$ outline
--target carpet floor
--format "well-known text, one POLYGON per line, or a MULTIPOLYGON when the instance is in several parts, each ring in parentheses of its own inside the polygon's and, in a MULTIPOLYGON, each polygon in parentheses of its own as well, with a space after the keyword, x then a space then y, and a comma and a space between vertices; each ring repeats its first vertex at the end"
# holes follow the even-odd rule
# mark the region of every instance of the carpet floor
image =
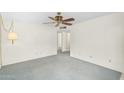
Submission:
POLYGON ((2 69, 0 71, 0 80, 116 80, 120 79, 121 73, 116 71, 111 70, 100 66, 83 61, 80 60, 69 56, 70 55, 64 54, 58 54, 60 55, 51 56, 37 59, 24 62, 10 65, 2 67, 2 69))

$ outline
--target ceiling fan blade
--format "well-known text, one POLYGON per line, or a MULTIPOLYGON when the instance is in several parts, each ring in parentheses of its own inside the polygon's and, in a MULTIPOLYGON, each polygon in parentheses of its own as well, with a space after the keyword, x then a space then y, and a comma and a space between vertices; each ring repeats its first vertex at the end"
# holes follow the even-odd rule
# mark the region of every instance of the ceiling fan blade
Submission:
POLYGON ((63 22, 62 24, 70 26, 73 24, 71 23, 65 23, 63 22))
POLYGON ((56 21, 55 18, 51 17, 47 17, 49 18, 55 21, 56 21))
POLYGON ((55 22, 45 22, 42 24, 53 24, 57 22, 55 22))
POLYGON ((65 19, 62 21, 74 21, 76 19, 72 18, 67 18, 69 19, 65 19))

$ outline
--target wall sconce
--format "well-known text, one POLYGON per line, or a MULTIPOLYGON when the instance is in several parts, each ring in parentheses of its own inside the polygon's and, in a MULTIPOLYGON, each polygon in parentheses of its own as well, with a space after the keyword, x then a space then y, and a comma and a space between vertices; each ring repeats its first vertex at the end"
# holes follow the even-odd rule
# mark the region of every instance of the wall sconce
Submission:
POLYGON ((4 23, 3 24, 3 19, 1 15, 0 14, 1 23, 1 27, 3 27, 3 28, 8 34, 8 40, 10 40, 13 45, 15 43, 13 42, 17 39, 17 35, 14 31, 13 33, 14 27, 14 22, 12 21, 9 29, 6 29, 4 23))
POLYGON ((8 40, 10 40, 13 45, 14 43, 14 42, 17 38, 17 34, 14 32, 9 32, 8 35, 8 40))

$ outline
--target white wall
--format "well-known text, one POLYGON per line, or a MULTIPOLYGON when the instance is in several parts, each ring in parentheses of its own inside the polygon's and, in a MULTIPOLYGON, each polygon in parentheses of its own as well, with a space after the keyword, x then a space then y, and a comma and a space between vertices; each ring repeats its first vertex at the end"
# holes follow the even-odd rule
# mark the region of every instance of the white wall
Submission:
MULTIPOLYGON (((14 31, 17 33, 18 37, 13 46, 7 39, 7 33, 4 31, 2 31, 2 49, 3 65, 6 65, 21 62, 28 60, 39 58, 51 55, 56 55, 57 53, 57 33, 54 27, 52 26, 47 25, 43 25, 41 21, 41 23, 37 22, 35 22, 35 13, 31 13, 33 14, 31 15, 27 13, 19 13, 13 14, 15 13, 4 13, 2 14, 4 18, 5 19, 10 18, 10 16, 14 16, 12 17, 15 18, 14 23, 14 31), (22 21, 18 20, 19 18, 23 18, 26 19, 22 21), (33 19, 33 22, 30 20, 33 19)), ((9 24, 10 22, 10 20, 5 20, 4 21, 5 25, 9 24)), ((37 16, 36 17, 37 19, 37 16)))
POLYGON ((124 72, 124 13, 117 13, 113 14, 101 17, 91 20, 77 24, 76 24, 72 27, 71 38, 71 56, 77 58, 93 63, 99 65, 112 69, 117 71, 124 72))
POLYGON ((124 80, 124 73, 122 73, 120 79, 120 80, 124 80))

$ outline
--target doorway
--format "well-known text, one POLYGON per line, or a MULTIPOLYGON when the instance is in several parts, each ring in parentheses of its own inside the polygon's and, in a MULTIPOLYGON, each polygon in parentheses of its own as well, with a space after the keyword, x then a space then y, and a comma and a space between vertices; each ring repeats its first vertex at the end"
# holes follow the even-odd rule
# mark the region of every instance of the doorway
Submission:
POLYGON ((57 48, 58 48, 57 51, 58 54, 62 54, 66 53, 70 54, 70 31, 58 31, 57 38, 57 45, 58 43, 57 48))

